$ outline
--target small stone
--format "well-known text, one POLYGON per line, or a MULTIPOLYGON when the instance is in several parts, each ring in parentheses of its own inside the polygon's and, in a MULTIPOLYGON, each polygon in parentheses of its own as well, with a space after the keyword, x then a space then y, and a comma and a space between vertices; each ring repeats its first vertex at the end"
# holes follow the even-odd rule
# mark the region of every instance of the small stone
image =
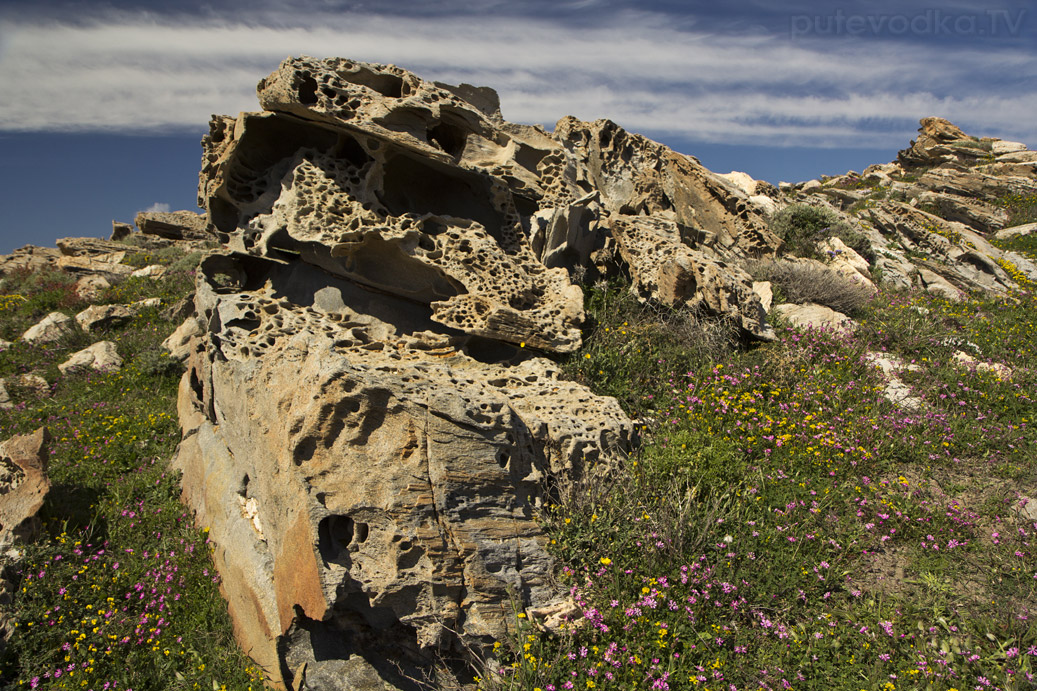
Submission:
POLYGON ((83 331, 90 333, 95 331, 111 329, 129 323, 134 315, 134 311, 129 306, 120 304, 110 304, 108 305, 92 305, 76 315, 75 319, 83 331))
POLYGON ((132 277, 140 277, 156 279, 162 278, 166 272, 166 268, 161 265, 150 265, 134 271, 129 275, 132 277))
POLYGON ((61 312, 52 312, 35 325, 31 327, 22 335, 22 340, 28 343, 35 344, 55 342, 72 333, 72 319, 61 312))
POLYGON ((65 362, 57 366, 63 375, 78 369, 91 368, 98 371, 109 371, 121 369, 123 361, 119 355, 115 344, 110 341, 100 341, 74 354, 65 362))

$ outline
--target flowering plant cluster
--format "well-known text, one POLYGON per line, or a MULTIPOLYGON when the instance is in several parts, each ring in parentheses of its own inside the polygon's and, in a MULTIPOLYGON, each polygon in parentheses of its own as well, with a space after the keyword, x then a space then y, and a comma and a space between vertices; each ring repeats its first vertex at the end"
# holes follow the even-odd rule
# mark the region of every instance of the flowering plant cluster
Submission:
POLYGON ((47 387, 9 385, 13 408, 0 411, 2 438, 47 426, 51 436, 49 468, 52 489, 41 513, 45 527, 38 541, 21 547, 22 559, 6 570, 14 579, 13 632, 0 665, 0 687, 15 689, 72 689, 92 691, 162 689, 261 689, 265 675, 237 649, 211 560, 206 531, 197 529, 179 502, 178 481, 166 466, 179 439, 175 396, 181 367, 166 356, 159 344, 177 325, 161 313, 188 293, 194 281, 187 271, 170 271, 163 279, 130 279, 105 291, 96 303, 126 303, 159 296, 164 306, 142 310, 132 322, 99 335, 75 332, 52 344, 30 345, 16 339, 26 328, 53 310, 73 315, 90 304, 75 293, 72 279, 59 272, 14 272, 0 286, 0 337, 15 343, 0 353, 0 376, 13 383, 27 373, 45 379, 47 387), (125 364, 120 371, 61 373, 57 366, 72 353, 100 337, 114 342, 125 364))
POLYGON ((1036 567, 1037 522, 1026 507, 1035 493, 1034 359, 1037 298, 1022 291, 1004 300, 970 298, 957 304, 922 294, 882 292, 866 310, 856 331, 780 328, 778 340, 717 361, 668 338, 665 322, 611 295, 590 300, 612 304, 571 364, 574 375, 607 389, 623 376, 640 377, 640 396, 628 391, 624 402, 642 423, 643 448, 619 469, 596 469, 578 490, 560 499, 542 516, 578 614, 559 631, 521 617, 515 638, 500 642, 495 663, 481 675, 482 688, 561 690, 594 688, 641 689, 1026 689, 1037 683, 1036 567), (911 406, 886 394, 893 376, 909 389, 911 406), (875 365, 879 357, 899 363, 894 374, 875 365))

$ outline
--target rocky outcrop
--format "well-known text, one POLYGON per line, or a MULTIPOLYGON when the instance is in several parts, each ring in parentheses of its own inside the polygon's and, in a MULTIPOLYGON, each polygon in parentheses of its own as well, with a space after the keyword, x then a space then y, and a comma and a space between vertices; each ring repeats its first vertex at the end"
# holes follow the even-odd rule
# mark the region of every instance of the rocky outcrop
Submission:
POLYGON ((933 167, 945 163, 974 163, 986 154, 977 138, 969 136, 956 126, 944 119, 936 117, 922 118, 918 138, 912 141, 909 148, 899 152, 898 161, 904 168, 909 169, 920 167, 933 167))
POLYGON ((185 436, 175 464, 184 472, 184 493, 217 545, 215 557, 243 648, 286 683, 304 661, 311 677, 357 654, 383 669, 387 657, 403 666, 428 662, 434 654, 461 656, 465 648, 479 649, 509 629, 512 597, 521 606, 542 606, 558 600, 542 533, 533 519, 548 477, 588 473, 590 462, 612 458, 629 443, 630 423, 615 403, 561 378, 552 364, 522 348, 438 327, 428 305, 378 292, 309 264, 229 254, 204 260, 195 304, 206 330, 192 353, 181 388, 180 411, 185 436), (312 636, 341 651, 336 660, 325 660, 308 648, 312 636))
MULTIPOLYGON (((833 210, 844 226, 867 238, 872 254, 864 267, 855 261, 852 268, 867 279, 877 278, 897 288, 920 288, 956 301, 971 291, 1005 294, 1037 279, 1037 264, 1017 253, 1002 250, 990 240, 1005 240, 1017 234, 1003 230, 1011 221, 1010 209, 1037 196, 1037 169, 1023 161, 1030 152, 1020 143, 970 136, 944 119, 923 118, 918 138, 892 163, 868 167, 862 176, 854 173, 783 187, 783 203, 805 203, 833 210), (1001 161, 1004 156, 1017 156, 1019 161, 1001 161)), ((1023 225, 1018 234, 1027 232, 1023 225)))
POLYGON ((334 274, 386 292, 431 304, 437 323, 475 335, 564 352, 577 347, 582 309, 580 293, 566 274, 616 270, 608 260, 612 223, 624 217, 651 214, 674 221, 689 248, 700 244, 716 258, 766 251, 777 244, 762 222, 725 183, 691 159, 604 121, 591 124, 565 118, 551 136, 539 128, 504 123, 488 90, 434 85, 400 69, 336 59, 294 58, 259 84, 260 102, 269 112, 214 118, 206 140, 198 195, 220 240, 239 251, 286 259, 299 257, 334 274), (396 272, 380 271, 386 264, 400 267, 396 272))
POLYGON ((580 346, 584 291, 573 283, 629 270, 641 297, 730 320, 750 339, 773 336, 750 277, 727 261, 774 251, 781 243, 768 232, 759 199, 778 195, 764 183, 714 175, 696 161, 604 121, 563 120, 554 131, 504 122, 493 90, 428 82, 398 68, 336 59, 292 58, 258 85, 259 101, 266 112, 214 117, 206 139, 198 193, 212 233, 228 250, 207 257, 200 268, 194 313, 166 346, 188 365, 179 396, 184 437, 175 464, 183 470, 184 494, 217 545, 215 556, 241 644, 280 682, 306 688, 358 673, 396 684, 392 664, 407 668, 478 651, 508 632, 513 606, 552 612, 567 603, 552 581, 552 563, 533 515, 549 493, 590 472, 608 472, 631 442, 632 424, 614 402, 566 380, 540 352, 569 353, 580 346))

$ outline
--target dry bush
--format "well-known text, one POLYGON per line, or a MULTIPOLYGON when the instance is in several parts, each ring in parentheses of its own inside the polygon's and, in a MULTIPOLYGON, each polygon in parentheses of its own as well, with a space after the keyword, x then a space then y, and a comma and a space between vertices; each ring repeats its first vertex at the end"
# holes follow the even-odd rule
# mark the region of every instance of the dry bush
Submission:
POLYGON ((800 304, 809 302, 825 306, 851 316, 861 311, 871 300, 873 292, 867 285, 827 268, 812 263, 764 260, 752 263, 747 269, 756 281, 770 281, 776 295, 785 301, 800 304))

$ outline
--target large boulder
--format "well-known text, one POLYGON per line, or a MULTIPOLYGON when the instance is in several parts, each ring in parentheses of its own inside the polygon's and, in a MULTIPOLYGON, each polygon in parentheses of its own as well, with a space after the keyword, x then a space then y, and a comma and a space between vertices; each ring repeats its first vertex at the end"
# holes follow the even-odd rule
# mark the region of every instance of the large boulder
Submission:
POLYGON ((327 661, 304 649, 311 634, 373 662, 390 659, 404 665, 431 661, 433 654, 461 655, 465 649, 479 650, 509 631, 512 597, 519 606, 547 606, 563 597, 552 583, 552 565, 541 530, 534 521, 548 477, 575 477, 609 463, 627 445, 632 426, 614 400, 595 396, 580 385, 562 380, 555 366, 523 348, 439 328, 428 305, 378 292, 303 262, 216 255, 203 261, 195 305, 206 330, 190 357, 179 394, 184 437, 175 465, 183 471, 184 494, 216 544, 215 557, 241 644, 276 677, 289 681, 288 659, 307 662, 312 675, 327 661))
POLYGON ((227 249, 204 258, 198 273, 194 315, 166 346, 187 364, 179 401, 183 438, 175 463, 183 471, 184 495, 210 533, 238 639, 276 682, 309 688, 349 688, 344 678, 393 678, 394 671, 479 651, 508 633, 514 606, 550 612, 568 605, 552 579, 553 564, 534 516, 548 492, 565 492, 587 473, 610 473, 631 443, 632 424, 616 403, 567 380, 543 353, 568 353, 580 347, 584 292, 572 282, 623 271, 636 275, 639 296, 730 320, 750 339, 771 337, 750 278, 729 261, 772 252, 779 246, 752 197, 778 194, 764 182, 715 176, 694 160, 609 123, 564 119, 554 131, 504 122, 492 89, 432 83, 393 66, 306 57, 288 59, 257 87, 264 112, 214 117, 205 140, 198 201, 207 213, 207 227, 227 249))

